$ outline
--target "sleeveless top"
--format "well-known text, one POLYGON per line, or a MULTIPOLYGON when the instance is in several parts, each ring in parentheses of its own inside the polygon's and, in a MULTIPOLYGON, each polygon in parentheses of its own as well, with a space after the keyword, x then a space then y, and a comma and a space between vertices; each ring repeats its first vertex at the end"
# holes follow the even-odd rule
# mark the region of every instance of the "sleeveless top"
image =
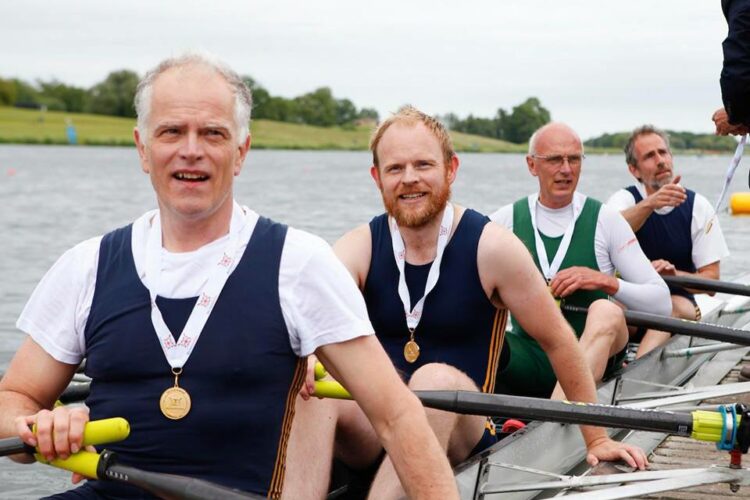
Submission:
MULTIPOLYGON (((692 217, 695 198, 695 192, 687 189, 687 200, 663 216, 655 212, 648 217, 643 225, 635 234, 644 253, 649 260, 664 259, 673 264, 677 269, 692 273, 697 272, 692 257, 693 244, 691 230, 692 217)), ((678 286, 668 284, 671 294, 683 296, 693 300, 693 295, 678 286)), ((633 195, 636 204, 644 200, 635 185, 624 188, 633 195)))
MULTIPOLYGON (((560 270, 575 266, 580 266, 600 270, 596 259, 595 248, 595 235, 599 212, 602 204, 597 200, 587 197, 581 212, 576 222, 569 247, 566 254, 561 263, 560 270)), ((513 232, 525 244, 541 274, 541 268, 536 248, 535 238, 529 209, 528 198, 524 197, 513 204, 513 232)), ((596 300, 609 297, 601 291, 578 290, 564 299, 565 303, 583 307, 587 307, 596 300)), ((579 338, 582 335, 587 315, 580 313, 563 312, 564 316, 579 338)), ((540 233, 550 262, 557 253, 563 235, 553 238, 540 233)), ((512 317, 512 333, 533 340, 521 327, 516 320, 512 317)))
MULTIPOLYGON (((160 411, 159 403, 162 392, 174 384, 174 376, 159 344, 151 322, 149 293, 136 272, 131 249, 131 225, 106 234, 101 242, 95 293, 85 332, 87 360, 85 372, 93 379, 88 400, 91 420, 117 416, 125 417, 131 425, 131 434, 125 441, 107 445, 123 463, 154 472, 178 474, 208 480, 230 487, 278 498, 283 485, 287 443, 294 412, 294 402, 305 375, 305 361, 298 358, 291 347, 279 300, 278 273, 287 227, 261 217, 239 263, 230 276, 179 379, 179 385, 191 395, 192 406, 187 416, 180 420, 169 420, 160 411)), ((169 299, 157 297, 158 305, 171 332, 181 332, 197 298, 169 299)), ((152 498, 140 490, 126 485, 101 481, 90 481, 83 486, 110 498, 152 498)))
MULTIPOLYGON (((454 233, 444 251, 438 282, 426 298, 422 318, 415 331, 415 341, 420 345, 420 354, 415 363, 409 363, 404 359, 403 349, 410 336, 405 317, 404 309, 398 293, 399 273, 393 253, 387 214, 376 217, 369 223, 372 239, 372 258, 364 289, 364 295, 370 318, 377 336, 397 369, 409 378, 419 367, 432 362, 446 363, 466 373, 483 392, 493 392, 500 350, 503 342, 507 314, 507 310, 498 310, 490 301, 481 285, 477 263, 478 242, 488 218, 468 208, 462 216, 454 233)), ((424 292, 430 265, 412 266, 407 263, 404 268, 412 305, 420 299, 424 292)))

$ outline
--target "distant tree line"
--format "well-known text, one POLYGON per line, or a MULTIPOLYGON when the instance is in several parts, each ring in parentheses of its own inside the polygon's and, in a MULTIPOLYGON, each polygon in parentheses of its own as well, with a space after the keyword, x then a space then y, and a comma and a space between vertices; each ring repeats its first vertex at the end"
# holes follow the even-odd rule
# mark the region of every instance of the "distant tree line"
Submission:
MULTIPOLYGON (((735 139, 725 136, 718 136, 711 134, 699 134, 688 132, 666 131, 669 136, 671 149, 678 150, 727 151, 734 151, 737 145, 735 139)), ((583 143, 587 146, 594 147, 623 149, 631 132, 619 132, 612 134, 604 134, 598 137, 590 139, 583 143)))
MULTIPOLYGON (((67 85, 56 80, 46 82, 39 80, 33 84, 17 79, 0 79, 0 105, 5 105, 37 109, 44 107, 49 110, 57 111, 80 112, 125 117, 136 117, 133 101, 139 77, 135 72, 128 70, 113 71, 101 82, 88 89, 67 85)), ((322 87, 300 96, 290 99, 272 95, 252 78, 247 75, 244 80, 252 90, 254 99, 253 118, 322 126, 352 126, 359 120, 369 120, 377 122, 379 118, 377 111, 371 108, 358 109, 349 99, 336 99, 329 87, 322 87)))
POLYGON ((455 131, 478 135, 507 141, 518 144, 527 142, 535 130, 551 121, 550 111, 543 107, 539 99, 535 97, 531 97, 517 106, 513 107, 510 113, 499 107, 494 117, 486 118, 470 115, 464 119, 460 119, 457 115, 450 113, 439 117, 448 128, 455 131))

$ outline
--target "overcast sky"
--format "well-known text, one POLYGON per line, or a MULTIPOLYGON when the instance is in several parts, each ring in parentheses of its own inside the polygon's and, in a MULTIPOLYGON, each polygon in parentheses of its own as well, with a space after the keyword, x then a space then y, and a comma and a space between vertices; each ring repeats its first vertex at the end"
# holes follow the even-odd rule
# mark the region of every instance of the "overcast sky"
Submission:
POLYGON ((395 0, 346 1, 322 0, 143 1, 5 0, 0 15, 0 76, 30 80, 55 78, 65 83, 88 87, 104 79, 110 71, 126 68, 141 74, 164 57, 192 49, 210 50, 243 74, 251 75, 273 94, 292 97, 327 85, 338 98, 349 98, 359 107, 375 107, 383 116, 408 102, 432 114, 492 116, 499 107, 509 110, 530 96, 539 97, 554 119, 568 122, 585 138, 607 132, 627 130, 647 121, 669 129, 711 132, 710 116, 721 103, 718 80, 722 61, 721 43, 727 32, 719 0, 564 0, 457 0, 452 2, 395 0))

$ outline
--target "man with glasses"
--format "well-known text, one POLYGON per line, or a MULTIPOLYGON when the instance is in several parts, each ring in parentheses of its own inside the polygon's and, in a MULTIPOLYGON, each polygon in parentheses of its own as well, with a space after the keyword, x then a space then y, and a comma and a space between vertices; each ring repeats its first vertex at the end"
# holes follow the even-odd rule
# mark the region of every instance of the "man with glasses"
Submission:
MULTIPOLYGON (((539 192, 503 207, 490 216, 492 220, 512 230, 525 244, 549 286, 550 292, 563 303, 588 308, 588 314, 577 312, 563 312, 577 334, 587 364, 597 382, 621 366, 628 337, 623 311, 610 297, 632 309, 659 314, 669 314, 671 309, 667 287, 642 252, 630 227, 618 212, 576 191, 584 158, 582 141, 573 129, 563 123, 550 123, 537 130, 531 137, 526 160, 529 172, 539 180, 539 192), (619 271, 621 278, 614 277, 615 270, 619 271)), ((497 392, 558 398, 565 396, 556 380, 547 356, 536 341, 525 332, 514 318, 506 343, 510 348, 510 360, 498 373, 497 392)))
MULTIPOLYGON (((629 171, 638 182, 613 194, 606 203, 620 211, 635 232, 640 245, 656 271, 661 275, 685 275, 713 279, 720 279, 720 259, 727 256, 729 252, 712 205, 706 198, 680 185, 680 176, 674 176, 673 161, 667 134, 651 125, 643 125, 632 132, 624 149, 629 171)), ((700 310, 692 293, 680 287, 670 285, 673 317, 693 320, 700 319, 700 310)), ((639 331, 634 334, 640 342, 637 357, 641 356, 667 341, 671 333, 653 330, 639 331)))

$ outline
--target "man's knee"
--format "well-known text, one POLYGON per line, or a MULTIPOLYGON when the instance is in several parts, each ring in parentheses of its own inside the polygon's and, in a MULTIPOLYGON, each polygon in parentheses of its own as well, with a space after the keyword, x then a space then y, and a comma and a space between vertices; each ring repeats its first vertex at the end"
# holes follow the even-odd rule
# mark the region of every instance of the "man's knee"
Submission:
POLYGON ((595 301, 589 306, 584 335, 593 336, 607 336, 616 339, 622 337, 627 338, 628 332, 623 310, 616 304, 606 299, 600 299, 595 301))
POLYGON ((443 363, 429 363, 416 370, 410 379, 408 386, 413 390, 429 390, 433 389, 452 390, 479 390, 468 375, 454 367, 443 363))
POLYGON ((699 318, 699 310, 695 304, 687 298, 679 295, 671 295, 672 303, 672 316, 678 318, 691 320, 695 320, 699 318))

